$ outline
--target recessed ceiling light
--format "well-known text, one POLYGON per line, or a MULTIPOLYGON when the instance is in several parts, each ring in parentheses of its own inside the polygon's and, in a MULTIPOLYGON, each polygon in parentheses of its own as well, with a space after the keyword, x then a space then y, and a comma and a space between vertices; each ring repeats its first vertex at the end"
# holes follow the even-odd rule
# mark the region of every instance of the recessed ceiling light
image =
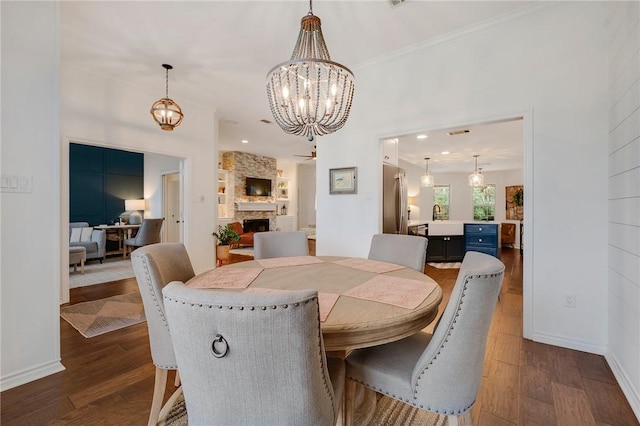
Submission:
POLYGON ((242 140, 241 142, 244 144, 248 144, 248 140, 242 140))
POLYGON ((448 151, 442 151, 441 154, 443 155, 447 155, 451 153, 448 151))
POLYGON ((419 134, 421 135, 417 135, 417 139, 425 139, 429 136, 425 134, 419 134))

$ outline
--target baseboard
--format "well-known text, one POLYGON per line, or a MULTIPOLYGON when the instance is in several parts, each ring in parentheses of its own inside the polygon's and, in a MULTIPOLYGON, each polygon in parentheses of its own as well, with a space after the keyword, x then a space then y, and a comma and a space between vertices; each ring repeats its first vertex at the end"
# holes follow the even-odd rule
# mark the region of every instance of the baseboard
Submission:
POLYGON ((637 419, 640 421, 640 397, 639 390, 633 388, 632 382, 628 377, 624 370, 621 367, 616 357, 610 351, 606 351, 605 358, 611 369, 621 389, 633 411, 637 419))
POLYGON ((15 373, 0 378, 0 392, 2 392, 18 386, 22 385, 65 370, 65 368, 59 360, 41 364, 31 368, 15 373))
POLYGON ((601 355, 605 355, 607 348, 605 345, 598 345, 591 341, 587 341, 572 339, 565 336, 555 335, 553 334, 534 332, 530 338, 532 340, 537 342, 566 348, 581 351, 601 355))

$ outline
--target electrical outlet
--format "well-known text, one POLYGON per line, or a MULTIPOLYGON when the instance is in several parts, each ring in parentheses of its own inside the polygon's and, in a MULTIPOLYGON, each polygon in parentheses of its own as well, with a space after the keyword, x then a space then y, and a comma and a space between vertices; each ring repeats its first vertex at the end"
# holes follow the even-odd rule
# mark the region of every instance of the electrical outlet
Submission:
POLYGON ((566 294, 565 297, 565 306, 568 307, 575 308, 576 306, 576 294, 566 294))

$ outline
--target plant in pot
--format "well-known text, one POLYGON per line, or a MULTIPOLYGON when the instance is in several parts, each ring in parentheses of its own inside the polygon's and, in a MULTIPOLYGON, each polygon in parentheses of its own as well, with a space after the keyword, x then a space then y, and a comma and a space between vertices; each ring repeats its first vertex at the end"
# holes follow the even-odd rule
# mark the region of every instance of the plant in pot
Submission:
POLYGON ((229 256, 230 246, 233 242, 241 240, 237 232, 234 231, 230 224, 224 226, 218 225, 218 231, 212 233, 216 240, 216 257, 218 261, 218 265, 224 264, 228 263, 229 256))

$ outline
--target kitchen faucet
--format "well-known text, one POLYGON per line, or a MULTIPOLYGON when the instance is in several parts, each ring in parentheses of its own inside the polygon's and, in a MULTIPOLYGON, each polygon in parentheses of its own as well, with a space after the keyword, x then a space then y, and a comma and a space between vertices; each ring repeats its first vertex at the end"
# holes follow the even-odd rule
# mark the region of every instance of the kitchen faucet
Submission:
POLYGON ((440 215, 442 211, 441 210, 441 206, 438 204, 434 204, 433 209, 432 216, 432 220, 436 220, 437 215, 440 215))

